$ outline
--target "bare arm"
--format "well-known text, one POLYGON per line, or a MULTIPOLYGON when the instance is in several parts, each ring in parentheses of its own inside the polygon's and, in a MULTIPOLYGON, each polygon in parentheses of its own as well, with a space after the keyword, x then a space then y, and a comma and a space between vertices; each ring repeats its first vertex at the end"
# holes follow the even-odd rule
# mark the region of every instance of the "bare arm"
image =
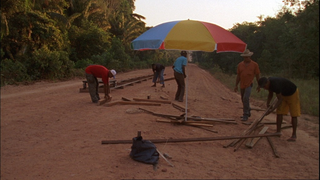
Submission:
MULTIPOLYGON (((283 99, 281 93, 277 94, 276 93, 277 99, 277 100, 276 104, 272 107, 270 109, 267 113, 266 115, 267 115, 274 111, 281 103, 283 99)), ((273 92, 269 91, 269 93, 267 103, 267 107, 271 106, 270 105, 271 100, 273 96, 273 92)))
MULTIPOLYGON (((257 74, 256 77, 257 85, 260 78, 260 74, 257 74)), ((256 87, 257 92, 260 92, 260 89, 259 84, 257 88, 256 87)))

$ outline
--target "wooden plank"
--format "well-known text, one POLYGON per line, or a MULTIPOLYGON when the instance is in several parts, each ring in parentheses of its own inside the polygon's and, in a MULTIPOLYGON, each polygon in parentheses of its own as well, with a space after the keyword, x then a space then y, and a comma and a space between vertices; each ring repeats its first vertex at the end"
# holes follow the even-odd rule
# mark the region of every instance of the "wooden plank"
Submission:
POLYGON ((171 104, 171 101, 163 100, 157 100, 147 99, 133 98, 133 100, 138 101, 155 102, 168 104, 171 104))
POLYGON ((196 126, 200 126, 209 127, 213 127, 213 125, 198 123, 192 122, 186 121, 188 122, 184 121, 183 124, 187 125, 196 126))
POLYGON ((113 88, 117 89, 122 88, 122 89, 126 86, 133 86, 135 82, 136 83, 141 83, 141 81, 146 81, 151 78, 144 78, 146 79, 141 79, 126 83, 122 84, 117 84, 117 86, 113 88))
POLYGON ((237 123, 234 119, 233 121, 229 120, 223 120, 215 118, 208 118, 194 117, 191 116, 191 117, 186 118, 189 119, 199 121, 217 122, 228 123, 233 124, 237 124, 237 123))
MULTIPOLYGON (((253 123, 240 135, 246 135, 251 133, 255 128, 263 119, 265 116, 267 112, 267 111, 278 101, 274 100, 271 106, 269 106, 265 112, 264 112, 260 118, 253 121, 253 123)), ((242 141, 240 145, 233 150, 236 151, 237 149, 243 142, 241 139, 237 139, 232 141, 226 145, 222 146, 225 148, 226 148, 230 146, 232 147, 233 146, 239 142, 242 141)))
POLYGON ((97 104, 99 106, 106 103, 106 102, 110 102, 112 98, 108 100, 104 98, 102 99, 100 99, 97 104))
POLYGON ((112 101, 114 102, 109 102, 104 105, 107 106, 109 107, 117 104, 122 101, 112 101))
POLYGON ((213 125, 205 124, 206 123, 191 122, 189 121, 185 122, 187 121, 183 121, 167 120, 161 120, 157 119, 156 122, 160 122, 171 123, 176 123, 185 125, 198 126, 213 127, 213 125))
POLYGON ((279 158, 280 157, 277 152, 276 148, 274 146, 270 138, 268 137, 266 137, 271 147, 276 158, 279 158))
MULTIPOLYGON (((133 86, 135 82, 136 83, 141 83, 141 81, 145 81, 152 78, 154 76, 152 75, 146 75, 148 76, 143 76, 135 78, 125 80, 117 82, 116 80, 110 80, 110 90, 113 89, 122 89, 126 86, 133 86), (129 82, 130 83, 125 83, 125 82, 129 82)), ((87 84, 86 81, 83 81, 83 88, 80 88, 79 91, 81 93, 89 92, 89 91, 86 84, 87 84)), ((103 85, 101 86, 99 86, 98 92, 100 93, 104 93, 103 85)), ((101 81, 99 81, 99 83, 104 83, 101 81)))
MULTIPOLYGON (((276 122, 275 122, 261 121, 260 124, 276 124, 276 122)), ((242 122, 242 124, 244 124, 249 125, 253 123, 251 122, 242 122)), ((285 120, 284 122, 283 120, 282 124, 286 124, 285 120)))
POLYGON ((161 104, 159 103, 155 103, 141 102, 125 101, 119 101, 112 104, 113 103, 106 103, 106 106, 111 106, 116 104, 127 105, 140 105, 155 106, 161 106, 161 104))
POLYGON ((161 95, 160 98, 166 100, 168 100, 168 97, 161 95))
MULTIPOLYGON (((249 139, 249 140, 246 144, 247 147, 252 148, 253 148, 253 146, 262 138, 260 137, 256 138, 249 139)), ((263 134, 267 131, 268 127, 266 126, 264 127, 263 128, 259 133, 259 134, 263 134)))
MULTIPOLYGON (((281 133, 268 133, 266 134, 251 135, 237 136, 228 136, 208 137, 192 138, 174 139, 168 138, 170 139, 148 139, 153 143, 168 143, 185 142, 189 142, 208 141, 222 140, 239 139, 244 139, 258 137, 268 137, 277 136, 281 136, 281 133)), ((104 140, 100 142, 103 144, 132 144, 132 139, 128 140, 104 140)))
POLYGON ((208 131, 216 133, 218 133, 218 131, 210 129, 207 129, 203 127, 199 126, 193 126, 207 131, 208 131))
MULTIPOLYGON (((261 111, 266 111, 266 109, 255 108, 251 107, 250 109, 252 110, 261 111)), ((243 109, 243 107, 239 107, 239 109, 243 109)))
POLYGON ((174 166, 162 153, 157 149, 155 150, 159 153, 161 157, 165 159, 165 160, 170 166, 174 167, 174 166))
MULTIPOLYGON (((213 118, 208 118, 194 117, 190 116, 192 117, 187 117, 188 120, 201 121, 210 121, 217 122, 228 123, 237 124, 237 122, 233 121, 226 121, 213 118)), ((151 111, 147 110, 143 108, 138 108, 153 115, 164 117, 177 119, 177 120, 181 119, 185 119, 185 117, 183 116, 172 115, 166 114, 155 113, 151 111)))
MULTIPOLYGON (((244 134, 247 135, 251 134, 251 133, 256 127, 263 119, 266 115, 266 114, 268 111, 270 109, 276 104, 277 100, 277 98, 275 98, 275 99, 272 104, 272 105, 268 107, 266 111, 265 111, 261 117, 262 118, 257 119, 254 121, 253 122, 249 127, 249 128, 244 131, 244 134)), ((246 139, 241 139, 234 149, 235 152, 242 144, 245 140, 246 139)))
POLYGON ((171 78, 167 78, 163 80, 165 81, 174 80, 176 78, 172 77, 171 78))
POLYGON ((130 99, 123 97, 122 96, 122 100, 127 101, 132 101, 130 99))
MULTIPOLYGON (((173 102, 171 103, 173 107, 178 109, 179 110, 183 112, 185 112, 185 108, 186 110, 185 106, 180 105, 173 102)), ((190 112, 190 109, 187 109, 187 112, 190 112)))

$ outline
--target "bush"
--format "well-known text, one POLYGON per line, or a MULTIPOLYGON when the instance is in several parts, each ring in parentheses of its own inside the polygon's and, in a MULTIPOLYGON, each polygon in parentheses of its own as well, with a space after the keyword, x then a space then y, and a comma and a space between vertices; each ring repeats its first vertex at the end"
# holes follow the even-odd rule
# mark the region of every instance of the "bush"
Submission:
POLYGON ((28 70, 28 74, 30 74, 32 80, 47 79, 60 79, 65 78, 71 75, 71 70, 74 66, 74 62, 70 61, 68 55, 68 53, 64 51, 51 51, 47 48, 46 47, 42 47, 41 49, 35 51, 30 58, 25 61, 25 65, 28 70))
POLYGON ((18 61, 13 61, 10 59, 2 59, 1 62, 1 86, 3 86, 9 84, 16 84, 16 82, 20 82, 29 81, 30 79, 29 75, 27 73, 27 69, 23 64, 18 61))
POLYGON ((85 69, 88 65, 93 64, 94 64, 92 60, 88 59, 82 59, 78 61, 75 63, 75 68, 78 69, 85 69))

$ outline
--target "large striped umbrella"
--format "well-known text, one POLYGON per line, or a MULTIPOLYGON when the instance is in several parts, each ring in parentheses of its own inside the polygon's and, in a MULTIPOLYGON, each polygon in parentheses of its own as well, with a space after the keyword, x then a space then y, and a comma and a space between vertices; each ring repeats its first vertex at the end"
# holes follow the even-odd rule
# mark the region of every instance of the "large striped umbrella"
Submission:
POLYGON ((211 52, 216 50, 217 53, 222 52, 237 52, 241 53, 245 51, 246 47, 246 43, 245 43, 233 34, 230 32, 217 25, 205 22, 200 21, 188 20, 184 20, 178 21, 167 22, 156 26, 148 30, 141 35, 139 37, 132 41, 131 46, 133 50, 150 50, 154 49, 173 50, 201 51, 211 52))

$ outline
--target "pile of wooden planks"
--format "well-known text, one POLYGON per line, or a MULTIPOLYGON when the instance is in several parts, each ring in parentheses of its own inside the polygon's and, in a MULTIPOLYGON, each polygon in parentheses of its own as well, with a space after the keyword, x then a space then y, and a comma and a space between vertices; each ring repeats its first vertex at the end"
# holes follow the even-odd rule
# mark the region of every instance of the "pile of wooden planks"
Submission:
MULTIPOLYGON (((142 76, 127 79, 119 81, 112 79, 110 81, 110 89, 124 89, 124 87, 128 86, 132 86, 136 83, 141 83, 142 81, 146 81, 153 78, 153 74, 148 75, 142 76)), ((85 81, 82 81, 83 85, 83 87, 79 89, 79 91, 80 93, 89 92, 86 79, 85 81)), ((103 88, 104 86, 102 81, 100 80, 99 79, 98 83, 101 84, 98 89, 99 93, 103 93, 104 92, 103 88)), ((166 81, 173 80, 174 78, 175 77, 170 77, 163 80, 166 81)), ((164 76, 166 75, 165 73, 164 76)))
MULTIPOLYGON (((157 122, 161 122, 186 125, 198 127, 213 127, 213 124, 218 122, 219 123, 236 124, 238 123, 234 120, 236 119, 226 118, 203 118, 198 116, 194 116, 184 117, 185 113, 182 115, 174 115, 157 113, 140 107, 139 109, 156 116, 165 117, 163 118, 168 118, 171 120, 157 120, 157 122)), ((185 107, 179 104, 166 100, 143 99, 139 98, 134 98, 130 99, 122 96, 122 100, 110 102, 106 103, 105 100, 100 100, 98 104, 99 105, 105 104, 108 107, 116 105, 136 105, 157 106, 161 106, 161 104, 172 104, 173 107, 176 108, 181 111, 185 111, 185 107)), ((215 133, 218 131, 208 129, 204 129, 215 133)), ((188 113, 191 110, 187 109, 188 113)))
MULTIPOLYGON (((256 131, 262 127, 262 130, 258 133, 260 135, 265 134, 268 128, 268 127, 263 127, 264 125, 261 122, 266 115, 270 108, 271 108, 276 104, 277 100, 274 100, 274 101, 271 106, 268 107, 259 119, 257 119, 251 123, 251 125, 240 135, 244 136, 252 134, 256 131)), ((257 138, 253 138, 248 140, 246 138, 242 139, 236 139, 224 146, 222 147, 228 148, 226 147, 231 147, 235 146, 234 151, 236 151, 243 143, 243 142, 247 140, 246 147, 252 148, 259 140, 261 137, 257 138)), ((270 138, 267 137, 267 139, 272 149, 275 156, 275 157, 279 157, 274 146, 273 145, 270 138)), ((278 134, 278 136, 282 135, 279 133, 275 133, 273 134, 278 134)))
MULTIPOLYGON (((118 81, 114 79, 111 79, 110 82, 110 89, 122 89, 126 86, 132 86, 136 83, 141 83, 142 81, 146 81, 153 78, 153 74, 149 75, 141 76, 138 77, 126 79, 127 80, 118 81)), ((80 88, 79 91, 80 93, 85 92, 89 92, 88 88, 87 87, 87 81, 82 81, 83 83, 83 88, 80 88)), ((98 80, 99 84, 102 84, 102 85, 100 85, 98 90, 100 94, 104 92, 103 87, 103 83, 100 79, 99 82, 98 80)))

